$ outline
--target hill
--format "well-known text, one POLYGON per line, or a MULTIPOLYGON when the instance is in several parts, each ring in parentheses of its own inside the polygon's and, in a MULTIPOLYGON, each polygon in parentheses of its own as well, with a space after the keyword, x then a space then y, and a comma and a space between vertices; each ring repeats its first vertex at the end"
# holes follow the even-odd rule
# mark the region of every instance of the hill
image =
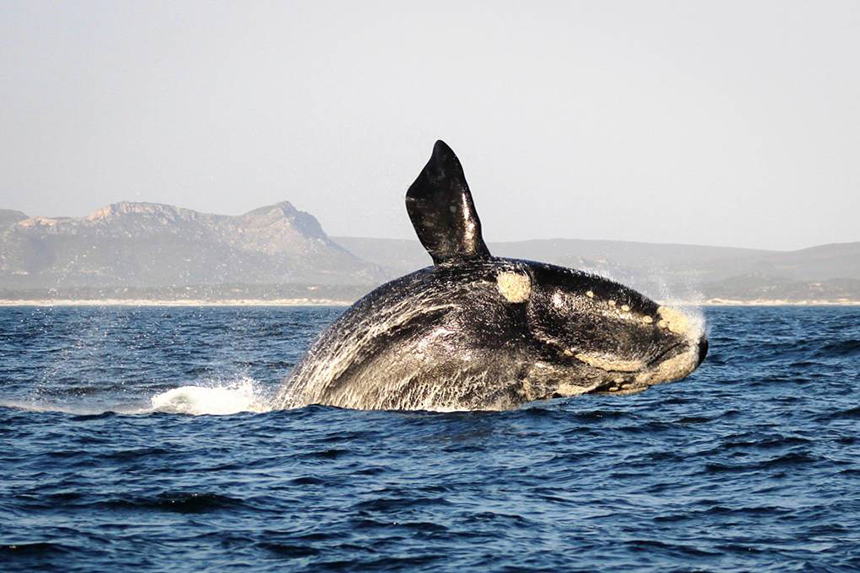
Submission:
MULTIPOLYGON (((382 282, 432 264, 418 240, 401 240, 327 236, 316 218, 285 201, 236 216, 209 214, 162 204, 129 202, 111 204, 85 217, 30 217, 18 211, 0 210, 0 300, 62 299, 83 300, 245 300, 352 301, 382 282)), ((658 300, 757 302, 837 302, 860 301, 860 243, 832 244, 789 252, 689 245, 565 239, 489 243, 490 251, 497 256, 538 260, 589 271, 621 281, 658 300)))
MULTIPOLYGON (((593 272, 628 284, 657 299, 756 301, 810 301, 835 302, 860 299, 860 242, 819 246, 795 251, 776 251, 691 245, 564 239, 489 243, 490 252, 498 256, 537 260, 593 272)), ((373 239, 350 237, 333 237, 335 241, 360 257, 379 265, 392 277, 430 264, 430 258, 417 240, 373 239)))
POLYGON ((295 209, 288 201, 260 208, 238 216, 213 215, 161 204, 124 202, 105 207, 84 218, 23 218, 21 213, 5 211, 0 214, 0 271, 0 287, 8 289, 100 287, 160 287, 184 285, 240 284, 376 284, 385 277, 377 266, 360 259, 329 239, 313 215, 295 209))

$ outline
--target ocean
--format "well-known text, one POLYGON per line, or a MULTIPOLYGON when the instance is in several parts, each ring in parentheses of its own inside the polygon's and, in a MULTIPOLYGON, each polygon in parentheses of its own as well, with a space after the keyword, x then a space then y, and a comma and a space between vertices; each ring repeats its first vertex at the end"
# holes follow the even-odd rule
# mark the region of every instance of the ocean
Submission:
POLYGON ((350 411, 317 406, 288 411, 269 411, 268 401, 318 332, 339 315, 343 308, 0 307, 0 570, 5 571, 578 571, 860 571, 860 317, 859 307, 706 307, 711 350, 704 364, 690 378, 631 396, 595 395, 535 404, 516 411, 447 413, 350 411))

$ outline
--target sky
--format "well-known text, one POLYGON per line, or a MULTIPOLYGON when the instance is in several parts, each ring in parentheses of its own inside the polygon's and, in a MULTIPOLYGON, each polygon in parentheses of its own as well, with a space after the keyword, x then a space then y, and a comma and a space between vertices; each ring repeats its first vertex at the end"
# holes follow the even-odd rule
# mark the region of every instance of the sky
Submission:
POLYGON ((330 236, 414 238, 402 197, 427 160, 436 139, 444 139, 461 158, 488 242, 553 238, 610 239, 790 250, 826 243, 860 241, 860 1, 825 1, 375 2, 273 2, 3 1, 0 5, 0 207, 43 216, 80 216, 121 200, 167 203, 206 212, 238 214, 285 199, 316 216, 330 236))

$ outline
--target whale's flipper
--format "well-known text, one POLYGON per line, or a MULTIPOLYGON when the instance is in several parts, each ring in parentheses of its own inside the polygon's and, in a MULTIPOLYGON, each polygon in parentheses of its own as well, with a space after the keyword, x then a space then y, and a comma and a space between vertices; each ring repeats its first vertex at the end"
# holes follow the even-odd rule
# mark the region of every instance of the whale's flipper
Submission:
POLYGON ((435 264, 467 259, 484 258, 491 256, 482 238, 481 225, 460 162, 452 150, 441 140, 436 142, 430 159, 406 194, 406 205, 409 216, 420 240, 431 256, 435 264))

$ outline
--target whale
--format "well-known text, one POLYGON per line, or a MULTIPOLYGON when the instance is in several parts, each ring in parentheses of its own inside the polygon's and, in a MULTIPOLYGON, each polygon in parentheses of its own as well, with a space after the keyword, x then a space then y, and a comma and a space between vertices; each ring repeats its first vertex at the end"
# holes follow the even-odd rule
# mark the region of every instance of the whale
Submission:
POLYGON ((534 261, 493 257, 483 239, 481 225, 460 161, 448 145, 437 140, 430 159, 406 193, 406 210, 420 241, 431 257, 433 265, 386 283, 357 301, 321 333, 281 386, 274 399, 276 409, 323 405, 362 410, 494 411, 515 409, 532 402, 598 393, 633 394, 662 383, 678 380, 690 375, 703 361, 709 348, 703 320, 679 308, 662 305, 628 287, 596 274, 534 261))

